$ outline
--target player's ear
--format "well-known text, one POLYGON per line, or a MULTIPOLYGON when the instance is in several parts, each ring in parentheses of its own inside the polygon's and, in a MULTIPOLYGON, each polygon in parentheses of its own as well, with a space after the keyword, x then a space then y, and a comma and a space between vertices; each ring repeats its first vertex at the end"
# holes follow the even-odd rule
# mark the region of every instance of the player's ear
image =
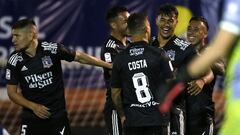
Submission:
POLYGON ((116 23, 112 22, 111 21, 110 25, 112 29, 116 29, 117 25, 116 27, 116 23))

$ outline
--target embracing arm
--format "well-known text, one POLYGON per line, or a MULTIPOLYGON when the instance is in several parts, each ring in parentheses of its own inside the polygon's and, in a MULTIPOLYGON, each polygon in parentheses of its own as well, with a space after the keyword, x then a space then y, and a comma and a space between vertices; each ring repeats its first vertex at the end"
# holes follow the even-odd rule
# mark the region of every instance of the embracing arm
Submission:
POLYGON ((29 100, 28 100, 22 96, 22 94, 17 91, 17 85, 9 85, 8 83, 7 88, 7 90, 9 98, 15 103, 23 107, 27 108, 31 110, 40 118, 44 119, 49 118, 50 114, 51 115, 49 111, 49 108, 48 108, 44 106, 33 102, 29 100))
POLYGON ((92 65, 96 66, 103 67, 107 68, 112 69, 112 64, 105 62, 95 57, 94 57, 82 52, 76 52, 76 55, 74 61, 80 62, 80 63, 92 65))

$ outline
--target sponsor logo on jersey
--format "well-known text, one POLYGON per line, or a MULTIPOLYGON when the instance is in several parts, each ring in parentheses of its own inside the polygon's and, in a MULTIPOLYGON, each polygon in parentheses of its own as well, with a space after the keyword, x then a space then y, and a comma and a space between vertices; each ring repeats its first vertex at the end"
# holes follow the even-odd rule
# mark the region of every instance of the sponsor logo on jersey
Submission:
POLYGON ((45 51, 48 50, 46 51, 51 51, 52 54, 56 54, 57 52, 57 43, 47 42, 42 42, 41 46, 44 48, 44 52, 45 51))
POLYGON ((144 51, 144 48, 134 48, 129 50, 130 56, 135 56, 142 55, 144 51))
POLYGON ((180 47, 181 50, 185 50, 190 44, 190 43, 181 39, 176 38, 174 41, 175 44, 180 47))
POLYGON ((24 77, 26 81, 29 85, 29 88, 40 88, 38 89, 44 88, 44 87, 49 85, 53 83, 53 75, 51 71, 46 73, 40 74, 35 74, 27 76, 24 77))
POLYGON ((104 57, 106 62, 111 63, 112 61, 111 54, 109 53, 104 53, 104 57))
POLYGON ((174 50, 170 50, 166 51, 166 53, 172 62, 173 61, 175 60, 175 56, 176 54, 174 50))
POLYGON ((50 56, 46 56, 42 58, 43 67, 46 68, 50 68, 53 64, 50 56))
POLYGON ((14 54, 9 58, 8 63, 14 66, 16 66, 17 62, 19 61, 19 62, 23 61, 23 57, 17 53, 15 54, 14 54))
POLYGON ((6 76, 5 76, 7 80, 10 80, 11 78, 11 70, 10 69, 6 69, 6 76))
POLYGON ((159 105, 159 103, 154 101, 150 101, 148 102, 147 102, 143 104, 131 104, 130 107, 134 107, 145 108, 153 106, 159 105))

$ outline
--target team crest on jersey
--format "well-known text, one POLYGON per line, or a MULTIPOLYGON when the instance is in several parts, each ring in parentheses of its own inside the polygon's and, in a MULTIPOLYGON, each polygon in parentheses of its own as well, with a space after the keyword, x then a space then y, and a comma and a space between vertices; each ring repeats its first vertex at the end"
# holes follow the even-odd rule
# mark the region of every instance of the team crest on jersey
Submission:
POLYGON ((50 51, 51 51, 52 54, 56 54, 57 52, 57 43, 47 42, 42 42, 41 46, 44 48, 44 52, 45 50, 50 51))
POLYGON ((172 62, 173 61, 175 60, 175 55, 176 55, 174 50, 169 50, 166 52, 172 62))
POLYGON ((130 56, 135 56, 142 55, 144 51, 144 48, 134 48, 129 50, 130 56))
POLYGON ((46 68, 50 68, 53 64, 51 59, 50 56, 46 56, 42 58, 43 67, 46 68))

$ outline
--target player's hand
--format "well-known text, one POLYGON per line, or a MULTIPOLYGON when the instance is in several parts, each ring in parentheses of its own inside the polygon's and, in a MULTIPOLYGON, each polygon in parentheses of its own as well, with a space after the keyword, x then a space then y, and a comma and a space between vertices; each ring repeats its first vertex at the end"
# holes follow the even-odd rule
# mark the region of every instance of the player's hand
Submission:
POLYGON ((48 111, 51 110, 43 105, 38 104, 34 104, 33 110, 34 114, 38 116, 38 117, 42 119, 46 119, 50 117, 51 113, 48 111))
POLYGON ((198 80, 189 82, 188 85, 187 91, 190 95, 194 95, 195 96, 199 94, 202 90, 205 83, 200 79, 198 80))
POLYGON ((126 119, 126 117, 125 116, 121 116, 121 122, 122 126, 123 126, 126 119))

